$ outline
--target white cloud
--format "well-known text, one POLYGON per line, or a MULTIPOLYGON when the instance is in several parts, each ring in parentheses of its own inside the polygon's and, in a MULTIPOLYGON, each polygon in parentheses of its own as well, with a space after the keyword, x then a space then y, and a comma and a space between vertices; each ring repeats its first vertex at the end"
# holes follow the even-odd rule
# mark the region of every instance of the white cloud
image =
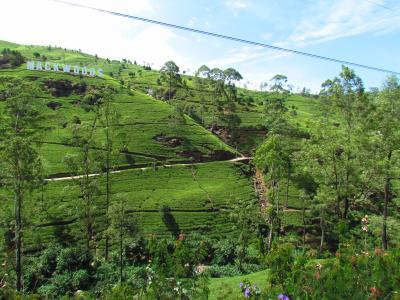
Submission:
MULTIPOLYGON (((308 45, 317 44, 346 37, 364 34, 385 34, 400 28, 400 14, 388 11, 369 1, 351 0, 327 0, 312 4, 308 10, 308 14, 303 14, 292 32, 283 40, 274 42, 273 45, 286 48, 299 49, 308 45)), ((252 86, 257 86, 258 82, 266 80, 265 76, 260 71, 259 65, 269 66, 265 62, 271 62, 286 57, 292 56, 292 54, 283 52, 274 51, 258 47, 249 47, 245 46, 234 50, 208 62, 209 66, 218 66, 222 68, 233 65, 239 69, 247 70, 242 73, 246 79, 252 80, 252 86)), ((306 69, 297 67, 295 70, 293 67, 286 71, 291 74, 290 78, 294 78, 297 84, 310 87, 316 92, 319 88, 319 83, 310 81, 310 74, 306 74, 306 69), (305 79, 308 78, 308 85, 305 79)), ((280 60, 279 63, 283 71, 287 63, 280 60)), ((266 34, 261 37, 267 40, 271 38, 271 34, 266 34)), ((278 68, 275 73, 279 73, 278 68)))
MULTIPOLYGON (((245 46, 216 39, 207 38, 193 33, 183 34, 174 30, 84 9, 74 7, 46 0, 13 0, 3 3, 0 21, 0 39, 26 44, 55 45, 75 49, 105 57, 121 59, 125 57, 139 62, 146 61, 159 68, 165 61, 172 59, 183 69, 188 68, 195 69, 204 63, 212 67, 226 68, 232 66, 243 72, 246 79, 256 82, 267 80, 265 70, 278 73, 280 68, 289 75, 290 80, 294 77, 304 81, 311 74, 295 74, 295 68, 300 69, 298 65, 285 68, 290 58, 290 54, 271 50, 259 47, 245 46), (288 60, 277 60, 289 56, 288 60)), ((384 34, 400 27, 400 14, 396 14, 366 1, 354 0, 323 0, 316 2, 312 1, 307 9, 308 13, 298 13, 299 19, 293 30, 288 32, 285 38, 275 42, 274 45, 297 49, 304 46, 364 33, 384 34)), ((81 4, 124 13, 162 20, 164 15, 156 9, 156 0, 66 0, 81 4)), ((209 21, 217 17, 218 12, 205 7, 204 11, 213 15, 204 18, 199 14, 187 20, 188 26, 197 26, 201 24, 210 31, 214 31, 209 21)), ((245 0, 230 0, 221 2, 235 15, 245 10, 254 9, 255 3, 245 0)), ((274 37, 279 35, 272 30, 272 34, 265 33, 262 38, 272 42, 274 37)), ((283 21, 280 25, 284 28, 289 25, 283 21)))
POLYGON ((290 53, 277 51, 268 49, 258 46, 244 46, 240 48, 235 48, 230 51, 226 53, 221 57, 208 61, 207 63, 210 67, 214 66, 223 68, 228 67, 234 65, 247 64, 245 65, 257 64, 284 57, 291 55, 290 53))
POLYGON ((230 0, 225 2, 228 7, 241 9, 249 7, 248 6, 248 1, 244 0, 230 0))
MULTIPOLYGON (((171 29, 153 25, 149 25, 116 16, 45 0, 32 1, 28 0, 14 0, 3 6, 3 12, 0 21, 0 39, 26 44, 51 45, 59 46, 71 49, 77 49, 104 57, 119 59, 126 58, 140 62, 145 61, 159 66, 169 59, 173 59, 177 61, 185 61, 176 49, 172 46, 172 42, 178 38, 171 29)), ((119 0, 115 1, 101 0, 84 0, 80 1, 70 0, 72 2, 104 9, 131 14, 150 14, 155 12, 150 0, 119 0)))
POLYGON ((228 8, 232 10, 234 16, 238 16, 240 10, 247 9, 249 6, 249 0, 229 0, 225 2, 225 4, 228 8))
POLYGON ((184 61, 183 57, 177 53, 171 45, 170 42, 172 39, 177 38, 177 35, 170 30, 170 29, 158 26, 152 26, 146 28, 133 38, 128 44, 131 45, 130 50, 133 56, 139 59, 143 60, 147 60, 151 59, 151 62, 155 64, 158 68, 159 67, 168 60, 173 60, 179 64, 180 62, 184 61))
POLYGON ((400 14, 389 13, 373 3, 368 1, 350 0, 321 2, 312 13, 318 17, 304 16, 292 33, 282 45, 289 45, 297 47, 302 47, 307 45, 320 43, 341 38, 367 33, 378 33, 384 31, 388 32, 400 28, 400 14))
MULTIPOLYGON (((75 3, 81 5, 89 6, 111 11, 122 12, 126 14, 140 13, 144 13, 153 12, 154 8, 150 0, 115 0, 111 1, 107 0, 61 0, 66 2, 75 3)), ((62 3, 58 5, 63 5, 62 3)), ((53 1, 49 0, 47 1, 53 1)))

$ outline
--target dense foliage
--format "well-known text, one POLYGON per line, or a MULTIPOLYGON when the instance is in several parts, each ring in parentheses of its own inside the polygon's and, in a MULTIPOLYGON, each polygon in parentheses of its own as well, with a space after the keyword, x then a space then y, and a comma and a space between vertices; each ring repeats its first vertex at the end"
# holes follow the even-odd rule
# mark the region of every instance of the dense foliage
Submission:
MULTIPOLYGON (((232 240, 226 240, 216 241, 200 235, 186 236, 182 234, 177 237, 158 239, 153 236, 146 238, 137 233, 135 237, 124 239, 121 254, 119 249, 111 252, 108 261, 89 250, 84 243, 79 246, 55 244, 48 245, 40 254, 26 258, 24 270, 24 293, 45 296, 52 298, 58 298, 65 295, 73 296, 82 291, 87 291, 87 297, 105 297, 109 294, 128 292, 132 295, 145 295, 151 299, 156 295, 161 299, 206 299, 208 292, 208 276, 231 276, 258 271, 262 261, 248 253, 244 258, 240 251, 241 247, 232 240)), ((0 274, 2 281, 1 295, 6 298, 7 293, 12 293, 12 284, 14 280, 12 269, 6 268, 0 274)))
POLYGON ((292 245, 283 244, 275 246, 266 257, 266 264, 269 268, 270 272, 267 285, 260 285, 256 283, 244 282, 239 285, 242 296, 253 299, 354 299, 400 299, 400 252, 397 250, 386 252, 378 248, 371 251, 361 251, 353 244, 343 244, 332 258, 330 254, 326 254, 327 258, 316 259, 313 253, 293 249, 292 245))
MULTIPOLYGON (((318 96, 302 98, 294 94, 284 74, 273 76, 269 92, 250 92, 236 86, 242 75, 232 67, 225 70, 201 66, 194 76, 186 76, 173 61, 168 61, 159 72, 126 60, 114 62, 102 60, 108 74, 103 79, 83 78, 69 74, 57 74, 51 79, 44 71, 36 78, 33 71, 20 69, 22 76, 0 76, 0 164, 1 236, 0 299, 31 297, 35 298, 119 299, 205 299, 215 296, 210 288, 214 279, 241 278, 233 297, 228 288, 220 290, 220 298, 291 299, 398 299, 400 282, 399 195, 400 179, 400 85, 397 77, 388 77, 382 89, 365 90, 361 79, 350 69, 344 66, 338 77, 325 81, 318 96), (253 164, 245 157, 231 160, 240 153, 232 148, 246 149, 247 154, 254 155, 253 164), (250 280, 243 276, 250 273, 263 274, 261 281, 250 280), (311 103, 315 109, 311 119, 304 109, 311 103), (251 142, 245 130, 256 131, 251 142)), ((0 68, 6 68, 9 75, 25 61, 22 53, 5 48, 0 59, 0 68)), ((30 49, 30 56, 47 60, 46 55, 30 49)), ((76 55, 98 64, 102 59, 76 55)), ((46 53, 58 53, 65 50, 49 47, 46 53)))

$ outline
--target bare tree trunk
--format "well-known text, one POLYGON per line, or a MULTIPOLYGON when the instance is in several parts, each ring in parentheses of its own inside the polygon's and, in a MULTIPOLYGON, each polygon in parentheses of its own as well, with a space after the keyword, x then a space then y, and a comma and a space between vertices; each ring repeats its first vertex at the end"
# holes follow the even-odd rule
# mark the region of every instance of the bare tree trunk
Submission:
POLYGON ((347 219, 349 208, 350 203, 349 200, 348 195, 347 195, 344 200, 344 207, 343 214, 342 218, 345 219, 347 219))
POLYGON ((22 227, 22 203, 23 199, 19 183, 16 183, 15 207, 15 215, 16 227, 15 231, 16 251, 16 285, 17 291, 21 291, 23 288, 22 264, 22 234, 23 236, 22 227))
POLYGON ((90 156, 90 145, 96 126, 98 118, 98 115, 96 115, 92 125, 89 138, 86 145, 84 145, 84 153, 85 157, 84 164, 85 171, 84 182, 84 191, 83 193, 86 206, 86 225, 87 245, 89 252, 92 245, 90 245, 93 238, 93 227, 92 204, 92 199, 93 195, 92 184, 90 176, 91 170, 90 159, 89 154, 90 156))
MULTIPOLYGON (((387 232, 387 223, 388 205, 391 196, 390 189, 390 178, 387 176, 385 180, 384 193, 384 206, 383 211, 382 230, 381 235, 382 245, 382 249, 386 250, 388 249, 387 232)), ((387 157, 388 163, 389 163, 391 159, 392 152, 390 150, 387 157)))
MULTIPOLYGON (((108 214, 109 208, 110 188, 109 178, 110 176, 109 151, 109 149, 107 149, 106 166, 106 227, 108 230, 109 224, 109 219, 108 214)), ((108 260, 109 252, 109 237, 107 232, 105 239, 105 258, 106 262, 108 260)))
MULTIPOLYGON (((348 213, 350 208, 350 193, 349 189, 350 181, 350 169, 349 167, 351 158, 351 154, 350 151, 347 155, 346 173, 345 182, 345 187, 344 206, 342 218, 345 219, 349 218, 348 217, 348 213)), ((350 136, 348 140, 348 145, 350 145, 350 136)))
POLYGON ((120 282, 123 282, 123 235, 122 220, 120 220, 121 224, 120 225, 120 247, 119 251, 120 261, 120 282))
POLYGON ((303 247, 305 244, 306 227, 305 216, 305 198, 303 195, 302 200, 303 200, 302 203, 302 214, 303 230, 303 234, 302 238, 303 242, 303 247))
POLYGON ((289 188, 290 182, 291 169, 289 165, 288 168, 288 172, 286 186, 286 192, 285 207, 287 210, 288 204, 289 188))
POLYGON ((267 248, 268 252, 271 250, 272 239, 273 233, 273 223, 274 222, 270 221, 270 226, 268 240, 267 248))
POLYGON ((91 199, 90 182, 89 157, 88 159, 89 152, 88 147, 85 154, 85 175, 83 179, 83 191, 85 206, 85 211, 86 233, 86 245, 88 250, 90 250, 91 243, 90 243, 92 239, 92 226, 91 205, 91 199))
POLYGON ((277 233, 277 238, 283 234, 284 234, 284 227, 281 219, 279 216, 280 209, 279 198, 279 184, 277 181, 276 188, 276 216, 277 220, 276 220, 278 224, 277 225, 278 230, 277 233))
POLYGON ((171 91, 172 81, 171 83, 172 79, 170 74, 169 87, 169 103, 171 99, 171 91))
MULTIPOLYGON (((108 116, 109 112, 108 106, 109 104, 109 99, 107 99, 107 104, 106 102, 107 107, 106 114, 106 140, 107 146, 106 144, 107 149, 106 158, 106 227, 108 230, 109 224, 109 219, 108 215, 109 211, 110 195, 110 151, 111 153, 110 144, 109 122, 108 116)), ((107 232, 105 239, 105 258, 106 262, 108 260, 109 252, 109 237, 107 232)))
POLYGON ((341 198, 340 194, 340 189, 338 175, 336 164, 336 158, 334 153, 333 158, 334 163, 333 167, 334 169, 335 183, 336 201, 336 212, 340 218, 341 216, 342 218, 342 214, 340 206, 341 198))
POLYGON ((384 204, 383 211, 382 228, 381 236, 382 244, 382 249, 387 250, 388 247, 387 242, 387 213, 388 209, 389 193, 389 183, 388 179, 385 180, 384 197, 384 204))
POLYGON ((324 241, 325 235, 325 228, 323 218, 324 217, 320 216, 320 222, 321 234, 320 245, 320 249, 319 249, 321 253, 323 250, 324 241))
POLYGON ((276 194, 275 192, 276 198, 276 207, 277 217, 279 217, 279 184, 277 181, 276 186, 276 194))

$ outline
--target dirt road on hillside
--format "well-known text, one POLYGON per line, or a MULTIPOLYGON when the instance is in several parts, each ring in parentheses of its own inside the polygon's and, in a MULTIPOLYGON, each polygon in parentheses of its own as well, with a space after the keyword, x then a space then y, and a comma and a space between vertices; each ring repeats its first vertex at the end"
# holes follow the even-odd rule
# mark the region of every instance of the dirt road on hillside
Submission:
MULTIPOLYGON (((57 181, 70 180, 83 178, 83 177, 87 175, 78 175, 74 176, 58 177, 45 179, 45 181, 57 181)), ((188 163, 169 164, 158 166, 156 167, 164 167, 187 166, 201 165, 205 164, 213 162, 212 161, 210 162, 188 163)), ((134 167, 121 170, 116 170, 110 171, 110 174, 113 174, 125 172, 131 170, 145 170, 152 169, 155 167, 152 166, 148 167, 134 167)), ((242 156, 237 158, 232 159, 223 161, 213 161, 216 162, 238 162, 252 159, 252 157, 246 157, 242 156)), ((92 177, 99 176, 102 174, 98 173, 94 173, 87 176, 92 177)))

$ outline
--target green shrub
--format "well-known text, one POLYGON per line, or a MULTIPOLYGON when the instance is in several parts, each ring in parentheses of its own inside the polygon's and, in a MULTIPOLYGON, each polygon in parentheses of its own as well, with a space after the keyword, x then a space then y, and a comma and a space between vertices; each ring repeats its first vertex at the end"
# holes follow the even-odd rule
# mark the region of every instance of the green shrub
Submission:
POLYGON ((242 274, 248 274, 260 271, 263 269, 263 266, 259 264, 249 263, 242 263, 241 266, 242 274))
POLYGON ((91 280, 92 278, 88 271, 83 269, 80 269, 72 274, 72 281, 71 279, 72 287, 76 290, 80 289, 84 290, 87 290, 90 286, 91 280))
POLYGON ((223 239, 225 240, 221 240, 214 244, 214 257, 212 262, 213 264, 222 265, 232 264, 234 261, 236 256, 235 252, 236 248, 236 243, 228 239, 223 239))
POLYGON ((226 265, 222 266, 218 265, 211 265, 206 269, 205 274, 211 277, 217 277, 215 278, 224 277, 230 277, 242 275, 242 273, 239 269, 237 265, 226 265))
POLYGON ((146 287, 147 281, 147 276, 146 267, 138 267, 130 266, 125 269, 125 271, 124 276, 125 280, 128 285, 136 290, 144 289, 146 287))
POLYGON ((117 283, 119 279, 119 269, 118 265, 115 264, 110 262, 102 262, 104 263, 100 264, 96 270, 95 277, 94 279, 96 283, 93 292, 95 295, 99 295, 104 293, 107 291, 111 291, 112 289, 117 283))
POLYGON ((38 273, 39 272, 44 276, 51 276, 51 274, 55 271, 57 264, 57 257, 61 251, 62 249, 60 245, 54 244, 50 244, 49 247, 44 250, 38 260, 38 262, 36 265, 38 273))
POLYGON ((300 252, 296 252, 287 245, 275 247, 268 256, 267 263, 271 269, 270 284, 266 297, 274 298, 281 293, 289 295, 290 299, 400 299, 400 250, 385 252, 377 248, 373 253, 365 251, 359 251, 351 245, 342 246, 334 258, 319 260, 311 259, 300 252))
POLYGON ((137 295, 137 291, 136 291, 128 285, 124 284, 119 284, 114 286, 111 290, 107 292, 102 295, 101 299, 114 300, 124 300, 133 299, 137 295))
POLYGON ((48 283, 41 286, 38 289, 39 294, 52 298, 56 298, 60 297, 64 295, 71 295, 73 290, 72 287, 72 274, 70 273, 64 273, 60 274, 57 274, 52 277, 48 283))
POLYGON ((74 247, 72 248, 65 248, 61 250, 57 257, 57 265, 56 270, 59 274, 64 271, 75 271, 79 269, 90 269, 90 264, 92 260, 92 256, 88 249, 84 247, 74 247))
MULTIPOLYGON (((24 299, 22 295, 11 288, 3 287, 4 288, 0 288, 0 300, 7 300, 11 299, 16 300, 22 300, 24 299)), ((32 295, 32 298, 29 298, 33 300, 39 299, 39 297, 37 297, 34 295, 32 295)))
POLYGON ((214 255, 214 250, 213 246, 215 242, 206 236, 196 233, 187 237, 186 242, 188 243, 188 247, 194 250, 194 258, 196 262, 196 263, 200 264, 201 263, 209 263, 212 259, 214 255))
POLYGON ((284 245, 275 246, 270 253, 269 252, 266 258, 266 262, 268 267, 271 271, 271 275, 270 279, 272 284, 281 286, 285 288, 287 276, 292 270, 294 262, 294 255, 293 246, 289 244, 282 244, 284 245))

